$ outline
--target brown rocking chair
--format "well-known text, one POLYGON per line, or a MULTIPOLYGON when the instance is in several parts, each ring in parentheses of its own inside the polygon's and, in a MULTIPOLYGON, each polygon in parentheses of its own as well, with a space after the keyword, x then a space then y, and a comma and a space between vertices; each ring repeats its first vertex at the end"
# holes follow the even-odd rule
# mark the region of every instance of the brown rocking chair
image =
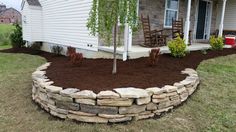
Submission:
MULTIPOLYGON (((172 37, 174 40, 177 36, 178 33, 183 40, 184 38, 184 33, 183 28, 184 24, 183 23, 183 19, 177 20, 172 19, 172 37)), ((191 40, 192 42, 191 37, 191 31, 189 31, 189 43, 191 46, 191 40)))
POLYGON ((148 15, 147 18, 144 18, 142 14, 141 17, 141 18, 143 29, 145 43, 144 46, 150 47, 154 47, 165 46, 166 44, 166 38, 167 36, 162 34, 162 31, 164 30, 151 30, 150 25, 150 20, 148 15))

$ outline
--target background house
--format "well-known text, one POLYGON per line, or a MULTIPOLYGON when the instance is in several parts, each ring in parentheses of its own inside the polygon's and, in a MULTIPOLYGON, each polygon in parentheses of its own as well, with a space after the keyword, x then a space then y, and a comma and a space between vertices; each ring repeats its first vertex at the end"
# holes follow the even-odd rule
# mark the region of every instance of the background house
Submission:
POLYGON ((19 23, 21 23, 21 17, 22 17, 20 12, 13 8, 6 8, 6 5, 0 4, 0 25, 1 23, 4 24, 19 23))
MULTIPOLYGON (((50 46, 55 45, 60 45, 64 47, 71 46, 77 48, 78 52, 84 53, 84 57, 101 57, 99 53, 102 52, 113 52, 113 48, 111 47, 104 46, 104 44, 98 36, 91 36, 86 26, 93 0, 69 0, 71 1, 63 0, 57 0, 57 3, 53 0, 22 0, 23 37, 29 44, 35 42, 43 42, 43 50, 50 51, 50 46)), ((236 10, 236 0, 138 0, 137 6, 138 14, 136 15, 149 15, 151 20, 151 29, 167 29, 165 33, 170 35, 171 23, 172 18, 177 19, 183 18, 185 25, 185 32, 192 31, 192 38, 194 43, 207 42, 211 34, 222 34, 223 29, 233 34, 236 30, 236 14, 234 13, 236 10)), ((134 35, 127 25, 124 32, 123 45, 118 49, 118 53, 125 61, 128 57, 132 58, 132 54, 146 55, 148 55, 150 49, 147 49, 137 46, 144 42, 142 28, 136 33, 134 35)))

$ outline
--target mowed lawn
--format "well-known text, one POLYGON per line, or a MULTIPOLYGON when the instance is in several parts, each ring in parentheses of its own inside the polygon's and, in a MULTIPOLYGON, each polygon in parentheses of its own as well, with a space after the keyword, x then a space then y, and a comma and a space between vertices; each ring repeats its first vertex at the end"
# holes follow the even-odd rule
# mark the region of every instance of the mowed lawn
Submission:
POLYGON ((0 24, 0 34, 3 33, 1 34, 8 33, 12 32, 12 31, 14 28, 14 26, 10 24, 0 24))
POLYGON ((187 132, 194 131, 209 131, 216 132, 227 131, 232 132, 236 130, 236 55, 227 56, 205 61, 199 66, 198 71, 201 77, 201 84, 198 91, 182 106, 179 107, 171 113, 170 113, 159 119, 152 119, 139 121, 126 124, 104 125, 106 124, 94 124, 78 123, 68 120, 63 121, 52 117, 46 113, 31 101, 31 73, 39 66, 45 62, 45 59, 40 57, 22 54, 10 54, 0 53, 0 131, 3 132, 9 131, 26 132, 35 132, 39 131, 46 132, 57 132, 66 131, 70 132, 74 131, 83 132, 152 132, 168 131, 173 132, 183 131, 187 132))
POLYGON ((10 38, 9 38, 11 33, 12 33, 15 27, 13 25, 9 24, 0 24, 0 46, 4 46, 6 49, 9 44, 10 46, 10 38))

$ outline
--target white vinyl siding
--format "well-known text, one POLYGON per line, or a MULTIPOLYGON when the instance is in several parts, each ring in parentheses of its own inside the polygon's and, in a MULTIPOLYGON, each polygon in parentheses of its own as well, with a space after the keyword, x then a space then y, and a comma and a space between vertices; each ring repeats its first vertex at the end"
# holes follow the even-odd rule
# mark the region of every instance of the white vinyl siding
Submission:
POLYGON ((30 19, 30 15, 29 6, 27 2, 26 1, 22 10, 22 25, 23 35, 23 39, 27 41, 31 41, 31 27, 30 22, 31 24, 30 19))
POLYGON ((31 31, 32 35, 31 33, 32 41, 35 42, 39 42, 43 41, 43 29, 42 25, 43 27, 42 22, 42 10, 40 9, 32 9, 31 7, 31 26, 32 26, 31 30, 33 31, 31 31))
MULTIPOLYGON (((236 10, 236 0, 227 0, 226 8, 225 12, 224 25, 224 30, 236 30, 236 12, 235 14, 236 10)), ((219 28, 220 20, 222 12, 222 1, 219 1, 218 8, 217 23, 217 29, 219 28)))
POLYGON ((43 34, 44 42, 66 46, 70 46, 83 49, 93 50, 97 51, 98 47, 98 37, 91 36, 89 31, 86 26, 88 17, 89 17, 89 12, 92 6, 92 0, 57 0, 55 3, 55 0, 40 0, 41 6, 42 4, 43 14, 43 34))
POLYGON ((43 34, 42 23, 42 11, 41 7, 37 7, 29 6, 27 2, 25 2, 22 12, 22 19, 23 35, 23 39, 30 42, 43 41, 42 34, 43 34))

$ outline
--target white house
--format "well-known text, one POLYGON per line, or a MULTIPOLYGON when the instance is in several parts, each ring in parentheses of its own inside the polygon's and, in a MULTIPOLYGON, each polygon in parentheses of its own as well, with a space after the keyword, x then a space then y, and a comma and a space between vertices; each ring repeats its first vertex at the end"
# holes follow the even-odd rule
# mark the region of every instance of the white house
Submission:
MULTIPOLYGON (((112 47, 103 46, 98 36, 91 36, 89 31, 86 26, 93 0, 22 0, 22 15, 23 35, 23 39, 29 43, 38 42, 43 42, 43 50, 50 51, 50 46, 55 45, 60 45, 66 48, 69 46, 77 48, 78 51, 83 53, 85 57, 90 57, 94 58, 103 56, 106 54, 99 54, 102 52, 113 52, 112 47)), ((209 40, 209 37, 217 31, 220 36, 224 34, 231 34, 236 32, 236 0, 138 0, 137 6, 138 14, 149 15, 152 29, 171 29, 171 22, 172 18, 178 19, 183 18, 185 22, 185 39, 192 37, 193 42, 205 42, 209 40), (192 31, 192 36, 187 32, 190 30, 192 31)), ((150 49, 137 46, 143 42, 143 36, 142 29, 136 33, 132 33, 132 32, 127 25, 124 33, 123 46, 118 49, 118 53, 125 61, 128 57, 132 58, 133 55, 141 54, 139 56, 147 55, 150 49), (144 51, 145 53, 141 55, 144 51)))

